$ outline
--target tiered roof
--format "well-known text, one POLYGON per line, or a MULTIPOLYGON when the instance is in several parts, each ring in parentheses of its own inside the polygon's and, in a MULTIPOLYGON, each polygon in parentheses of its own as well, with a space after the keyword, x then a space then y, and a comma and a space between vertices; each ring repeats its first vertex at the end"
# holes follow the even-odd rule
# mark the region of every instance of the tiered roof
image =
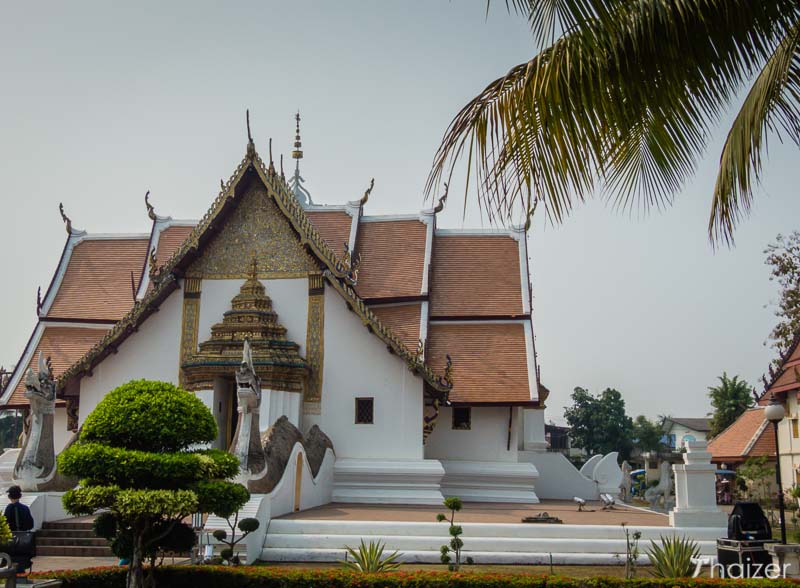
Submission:
POLYGON ((756 407, 747 410, 732 424, 708 443, 708 450, 712 455, 712 462, 720 464, 734 465, 744 461, 751 457, 767 456, 772 458, 776 457, 776 446, 773 432, 768 426, 768 421, 764 418, 764 407, 756 407))
MULTIPOLYGON (((250 142, 247 154, 200 223, 156 216, 148 202, 152 234, 118 239, 97 238, 72 230, 57 276, 66 268, 71 274, 51 288, 56 309, 73 308, 60 314, 65 318, 81 318, 96 326, 119 320, 102 340, 79 339, 69 357, 72 367, 53 365, 61 386, 85 373, 115 349, 154 311, 154 307, 177 287, 176 281, 212 237, 237 199, 237 184, 246 173, 255 173, 274 195, 280 208, 311 252, 322 262, 326 278, 377 336, 433 388, 445 392, 451 387, 445 375, 448 353, 452 358, 452 401, 467 404, 537 405, 545 399, 540 395, 531 325, 525 241, 522 231, 436 231, 435 208, 416 215, 377 217, 362 216, 369 192, 360 200, 341 206, 299 205, 284 179, 263 163, 250 142), (361 265, 351 269, 345 243, 361 265), (138 302, 135 307, 132 292, 138 291, 138 302), (82 291, 75 284, 86 284, 82 291)), ((36 358, 39 342, 35 333, 23 356, 23 363, 36 358)), ((42 313, 37 331, 51 328, 47 313, 42 313)), ((8 390, 0 399, 0 405, 10 402, 8 390)))

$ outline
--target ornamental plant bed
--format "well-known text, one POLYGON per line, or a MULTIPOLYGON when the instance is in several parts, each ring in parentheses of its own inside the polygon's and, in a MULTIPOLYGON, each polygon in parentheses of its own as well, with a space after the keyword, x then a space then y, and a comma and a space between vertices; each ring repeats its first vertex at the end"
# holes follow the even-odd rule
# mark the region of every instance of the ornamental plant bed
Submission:
MULTIPOLYGON (((639 578, 631 580, 610 577, 576 578, 553 575, 494 574, 438 572, 398 572, 374 574, 353 573, 337 569, 303 570, 272 567, 164 566, 156 570, 157 586, 173 588, 217 588, 222 586, 233 588, 438 588, 672 588, 680 587, 695 588, 735 587, 740 588, 798 588, 799 583, 789 580, 764 580, 678 579, 639 578)), ((124 588, 127 569, 117 567, 41 573, 32 576, 62 579, 63 588, 124 588)))

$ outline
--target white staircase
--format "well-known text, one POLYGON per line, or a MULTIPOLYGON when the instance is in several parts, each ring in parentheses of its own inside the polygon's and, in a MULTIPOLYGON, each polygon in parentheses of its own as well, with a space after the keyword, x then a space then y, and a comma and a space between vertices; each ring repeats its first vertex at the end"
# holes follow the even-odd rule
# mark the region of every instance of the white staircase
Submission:
MULTIPOLYGON (((263 499, 263 495, 253 495, 238 513, 238 521, 248 518, 258 518, 258 514, 259 508, 263 499)), ((222 529, 230 533, 230 527, 227 520, 214 514, 208 516, 204 526, 205 532, 212 532, 218 529, 222 529)), ((231 524, 234 520, 235 515, 231 517, 231 524)), ((237 528, 237 534, 240 533, 237 528)))
MULTIPOLYGON (((260 560, 274 562, 300 562, 305 561, 328 562, 345 559, 345 546, 357 547, 362 538, 366 542, 380 540, 385 543, 387 553, 398 550, 404 562, 440 563, 440 546, 449 542, 447 523, 427 523, 275 519, 270 522, 260 560)), ((555 564, 583 564, 606 565, 624 563, 627 543, 621 526, 585 525, 463 523, 464 557, 470 556, 479 564, 545 564, 551 561, 555 564)), ((648 527, 629 527, 631 532, 638 530, 643 533, 640 541, 641 563, 647 563, 645 552, 652 540, 658 541, 661 535, 686 535, 698 542, 703 555, 716 555, 716 538, 723 534, 723 529, 693 528, 648 527)))

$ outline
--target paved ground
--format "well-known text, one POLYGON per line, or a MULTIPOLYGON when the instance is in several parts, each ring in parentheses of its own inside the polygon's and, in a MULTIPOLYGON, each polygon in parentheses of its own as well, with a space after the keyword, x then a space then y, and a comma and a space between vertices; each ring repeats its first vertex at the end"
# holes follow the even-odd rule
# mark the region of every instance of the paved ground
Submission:
MULTIPOLYGON (((616 505, 612 510, 602 511, 600 503, 588 503, 586 508, 591 511, 578 512, 576 503, 569 501, 546 500, 536 504, 465 503, 463 510, 456 515, 459 522, 506 523, 520 523, 522 518, 534 516, 543 511, 562 520, 564 524, 607 525, 618 525, 625 521, 628 525, 656 526, 668 526, 669 521, 666 515, 647 510, 616 505)), ((376 505, 334 503, 277 518, 289 519, 324 520, 397 521, 422 522, 435 522, 436 513, 443 512, 443 507, 434 506, 376 505)))
POLYGON ((64 570, 81 569, 95 567, 113 566, 117 565, 119 560, 114 557, 79 557, 57 556, 40 556, 33 559, 33 571, 40 572, 54 570, 64 570))

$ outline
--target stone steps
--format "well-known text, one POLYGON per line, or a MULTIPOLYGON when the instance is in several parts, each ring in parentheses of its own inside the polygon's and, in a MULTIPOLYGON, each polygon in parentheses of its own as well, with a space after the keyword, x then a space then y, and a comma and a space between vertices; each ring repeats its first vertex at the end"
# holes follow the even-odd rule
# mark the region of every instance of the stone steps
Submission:
POLYGON ((62 521, 46 522, 36 536, 37 556, 99 557, 114 557, 108 541, 102 538, 98 538, 94 533, 91 521, 62 521))
MULTIPOLYGON (((362 540, 366 543, 379 540, 384 543, 386 552, 400 551, 400 560, 407 562, 439 563, 439 548, 449 542, 448 524, 389 521, 363 521, 278 519, 270 522, 261 557, 264 561, 287 562, 305 561, 330 562, 345 559, 345 546, 357 548, 362 540)), ((623 529, 616 525, 563 525, 463 523, 464 555, 473 557, 477 563, 510 564, 550 564, 562 564, 616 565, 625 560, 626 542, 623 529)), ((645 553, 651 540, 658 541, 661 535, 687 536, 697 541, 703 555, 716 555, 716 538, 725 534, 723 529, 705 528, 631 527, 630 532, 639 531, 643 534, 639 544, 643 564, 648 562, 645 553)))

